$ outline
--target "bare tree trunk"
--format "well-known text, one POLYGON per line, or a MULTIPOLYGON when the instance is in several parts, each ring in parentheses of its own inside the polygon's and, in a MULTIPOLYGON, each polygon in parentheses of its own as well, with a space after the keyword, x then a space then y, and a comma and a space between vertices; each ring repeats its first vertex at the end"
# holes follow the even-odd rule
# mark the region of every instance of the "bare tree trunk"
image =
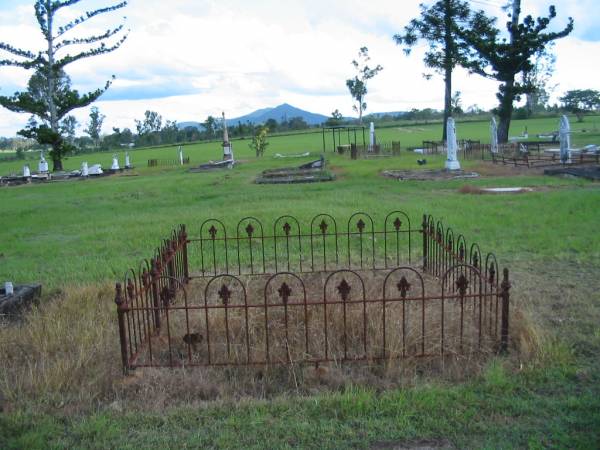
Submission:
POLYGON ((504 143, 508 142, 509 129, 513 110, 513 105, 514 95, 513 90, 514 81, 506 82, 504 86, 503 86, 498 113, 499 119, 497 134, 498 142, 500 143, 504 143))
MULTIPOLYGON (((499 99, 500 99, 499 116, 499 121, 497 135, 499 144, 508 142, 510 124, 513 110, 514 92, 514 80, 515 74, 513 74, 511 78, 505 81, 504 86, 501 85, 499 99)), ((513 0, 510 39, 511 45, 515 45, 515 30, 517 29, 519 20, 521 0, 513 0)))
POLYGON ((450 14, 451 4, 450 0, 445 0, 445 18, 444 16, 445 24, 445 61, 444 59, 445 73, 444 79, 445 85, 444 112, 442 141, 446 141, 447 137, 447 121, 450 116, 451 118, 452 111, 451 106, 452 84, 452 61, 450 56, 452 51, 452 37, 451 33, 452 19, 450 14))
MULTIPOLYGON (((55 99, 57 79, 54 69, 55 60, 54 56, 53 37, 53 26, 54 10, 50 2, 47 2, 47 33, 49 73, 47 75, 48 84, 47 101, 50 114, 50 129, 60 137, 57 109, 55 99)), ((53 162, 53 171, 58 171, 63 170, 62 161, 62 138, 59 141, 52 144, 52 150, 51 155, 53 162)))

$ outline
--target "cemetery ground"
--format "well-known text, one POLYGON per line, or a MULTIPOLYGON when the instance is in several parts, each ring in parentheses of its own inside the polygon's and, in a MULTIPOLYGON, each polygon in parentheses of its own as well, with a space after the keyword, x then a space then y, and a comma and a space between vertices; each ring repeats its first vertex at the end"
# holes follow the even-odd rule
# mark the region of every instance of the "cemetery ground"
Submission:
MULTIPOLYGON (((418 169, 417 156, 403 149, 439 137, 439 125, 384 128, 378 136, 381 141, 401 140, 403 151, 399 157, 353 161, 330 151, 325 155, 336 178, 335 182, 300 185, 256 185, 253 178, 264 169, 296 165, 311 159, 273 159, 275 153, 290 154, 312 151, 314 160, 323 145, 320 133, 272 138, 264 158, 256 160, 244 141, 234 141, 235 157, 242 162, 232 170, 188 174, 187 168, 146 168, 147 158, 174 158, 175 148, 131 150, 135 171, 101 179, 0 188, 0 279, 21 283, 36 281, 44 283, 43 304, 28 314, 23 324, 0 327, 0 448, 266 448, 400 448, 421 443, 460 448, 597 448, 600 443, 600 237, 600 184, 579 179, 546 177, 534 170, 496 170, 489 162, 461 161, 463 169, 482 173, 479 179, 444 181, 397 181, 379 176, 384 169, 418 169), (250 214, 268 222, 285 213, 305 220, 323 212, 344 219, 360 209, 381 220, 389 211, 403 210, 418 224, 423 213, 432 214, 499 257, 500 266, 511 268, 512 307, 521 317, 518 351, 482 362, 474 373, 414 373, 388 388, 352 374, 287 391, 276 385, 292 376, 286 370, 274 372, 270 383, 258 382, 255 394, 241 395, 234 385, 240 378, 235 369, 222 369, 223 384, 208 383, 201 369, 140 371, 135 377, 124 378, 121 370, 113 286, 126 269, 148 255, 177 223, 197 231, 204 218, 217 217, 231 223, 250 214), (515 195, 469 195, 463 187, 531 187, 534 191, 515 195)), ((221 156, 219 143, 184 146, 193 166, 221 156)), ((457 125, 459 137, 487 140, 487 121, 457 125)), ((112 152, 68 158, 64 167, 75 170, 83 160, 108 166, 112 152)), ((557 118, 526 121, 530 135, 556 129, 557 118)), ((598 142, 598 132, 574 134, 575 145, 598 142)), ((444 156, 427 157, 427 168, 443 168, 444 156)), ((0 163, 1 174, 19 167, 23 162, 0 163)), ((572 128, 592 127, 596 118, 572 128)), ((515 121, 512 130, 521 130, 523 122, 515 121)))

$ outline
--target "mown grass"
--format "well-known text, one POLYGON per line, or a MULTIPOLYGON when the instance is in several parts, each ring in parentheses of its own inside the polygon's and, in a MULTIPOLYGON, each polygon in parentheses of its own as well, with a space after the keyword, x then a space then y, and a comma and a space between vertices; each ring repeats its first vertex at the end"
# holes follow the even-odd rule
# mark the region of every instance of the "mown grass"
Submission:
MULTIPOLYGON (((600 442, 600 385, 597 353, 600 349, 600 309, 597 274, 600 267, 600 236, 597 231, 600 197, 597 183, 541 176, 539 172, 522 170, 513 175, 493 175, 495 169, 475 161, 463 161, 464 168, 493 174, 474 180, 435 182, 400 182, 378 176, 383 169, 418 169, 415 155, 403 153, 399 158, 353 161, 339 155, 326 155, 337 177, 336 182, 310 185, 265 186, 252 183, 258 171, 295 164, 309 159, 273 159, 272 154, 321 149, 321 135, 273 138, 267 157, 257 161, 248 150, 237 150, 243 164, 228 172, 192 174, 181 168, 149 169, 141 166, 130 176, 0 189, 0 278, 21 282, 41 281, 51 293, 22 325, 0 329, 2 380, 0 399, 5 410, 0 416, 0 448, 294 448, 393 448, 394 443, 427 439, 471 448, 596 448, 600 442), (405 210, 417 224, 424 212, 430 213, 487 250, 495 250, 502 265, 512 269, 514 307, 526 313, 540 335, 528 356, 518 355, 491 361, 478 375, 458 384, 419 374, 406 387, 381 390, 347 382, 313 395, 279 395, 268 400, 215 395, 206 401, 191 375, 181 389, 190 391, 157 403, 150 394, 160 395, 161 377, 128 387, 121 377, 110 285, 128 268, 150 254, 176 223, 186 223, 192 235, 204 219, 215 216, 233 225, 239 218, 253 214, 268 223, 282 214, 292 214, 304 221, 324 211, 343 221, 358 209, 372 214, 379 220, 395 209, 405 210), (534 186, 535 192, 518 195, 467 195, 458 190, 463 186, 534 186)), ((221 157, 218 143, 185 147, 196 163, 221 157)), ((133 151, 134 164, 160 152, 176 154, 174 148, 133 151)), ((554 129, 552 119, 529 125, 529 133, 554 129)), ((424 139, 437 139, 423 131, 403 132, 418 145, 424 139)), ((468 124, 485 140, 488 123, 468 124)), ((428 168, 443 168, 443 157, 428 157, 428 168)), ((79 166, 79 157, 68 159, 67 168, 79 166)), ((110 153, 93 156, 109 164, 110 153)), ((0 172, 5 173, 12 163, 0 163, 0 172)))

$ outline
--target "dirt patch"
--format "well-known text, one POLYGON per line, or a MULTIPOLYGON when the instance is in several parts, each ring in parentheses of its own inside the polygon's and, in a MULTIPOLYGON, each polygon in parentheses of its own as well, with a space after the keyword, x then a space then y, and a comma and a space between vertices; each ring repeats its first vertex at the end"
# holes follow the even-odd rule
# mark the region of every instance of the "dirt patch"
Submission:
POLYGON ((429 170, 386 170, 381 173, 382 176, 396 179, 400 181, 408 180, 426 181, 445 180, 464 179, 475 178, 479 177, 479 174, 475 172, 468 172, 460 170, 431 169, 429 170))

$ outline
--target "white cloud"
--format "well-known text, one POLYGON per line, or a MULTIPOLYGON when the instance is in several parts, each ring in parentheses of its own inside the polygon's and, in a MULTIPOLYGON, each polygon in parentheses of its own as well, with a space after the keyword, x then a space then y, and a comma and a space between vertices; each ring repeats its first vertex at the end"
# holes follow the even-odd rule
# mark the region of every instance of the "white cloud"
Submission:
MULTIPOLYGON (((73 64, 68 69, 74 83, 79 90, 90 90, 101 86, 114 73, 117 77, 108 96, 97 104, 106 116, 104 131, 109 132, 112 126, 133 127, 135 118, 141 118, 146 109, 157 110, 166 120, 200 120, 224 110, 232 117, 284 102, 315 112, 329 114, 336 108, 346 115, 352 115, 352 103, 344 82, 353 75, 352 61, 360 47, 366 45, 374 63, 384 65, 384 71, 371 81, 367 98, 368 111, 393 111, 424 107, 441 108, 443 100, 443 86, 439 75, 427 82, 421 75, 427 71, 422 64, 423 48, 418 48, 407 58, 391 38, 418 14, 419 1, 365 0, 195 0, 131 0, 127 9, 97 17, 76 32, 85 34, 102 31, 119 22, 123 13, 128 16, 126 25, 132 31, 126 43, 116 52, 73 64)), ((559 27, 564 26, 568 14, 576 20, 575 36, 559 41, 556 47, 557 63, 554 82, 559 84, 558 94, 573 87, 600 89, 598 74, 599 64, 593 56, 600 53, 600 36, 593 42, 588 39, 600 17, 596 0, 556 0, 559 27)), ((42 42, 29 0, 0 4, 0 40, 32 48, 41 48, 42 42)), ((463 106, 476 104, 486 108, 495 105, 497 83, 459 71, 454 76, 454 90, 462 90, 463 106)), ((24 71, 1 67, 0 84, 5 94, 25 85, 28 76, 24 71)), ((10 135, 23 126, 27 118, 0 109, 0 135, 10 135)), ((547 0, 528 0, 524 13, 546 14, 547 0)), ((474 5, 502 16, 499 0, 488 0, 474 5)), ((108 0, 86 0, 76 5, 91 9, 113 3, 108 0)), ((87 110, 75 113, 82 124, 87 121, 87 110)), ((76 12, 64 9, 70 19, 76 12)))

